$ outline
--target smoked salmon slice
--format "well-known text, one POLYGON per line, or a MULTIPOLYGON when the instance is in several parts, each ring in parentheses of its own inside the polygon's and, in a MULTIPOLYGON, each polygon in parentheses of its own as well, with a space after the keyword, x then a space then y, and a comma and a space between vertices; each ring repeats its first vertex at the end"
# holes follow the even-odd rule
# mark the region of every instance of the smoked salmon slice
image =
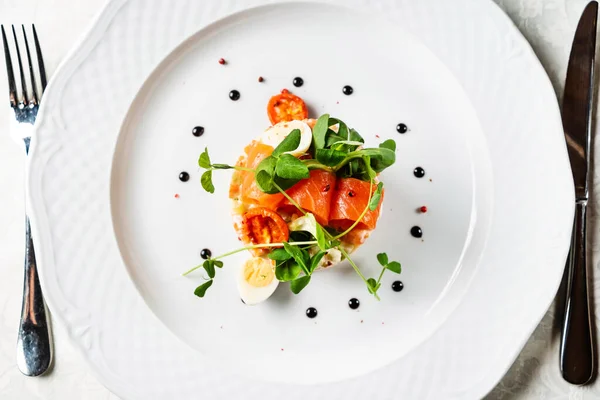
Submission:
MULTIPOLYGON (((247 171, 235 171, 230 188, 230 198, 234 198, 236 194, 241 197, 242 202, 248 204, 256 204, 269 209, 275 210, 284 197, 281 193, 273 194, 266 194, 259 189, 256 183, 254 173, 247 171)), ((267 157, 273 152, 274 148, 271 146, 263 144, 257 141, 254 141, 245 148, 246 159, 242 166, 253 169, 257 167, 259 163, 267 157)))
MULTIPOLYGON (((354 222, 358 220, 368 203, 370 189, 373 193, 376 189, 376 185, 372 185, 368 182, 353 178, 337 179, 336 187, 333 193, 329 218, 329 225, 337 229, 344 230, 348 229, 354 222)), ((373 230, 376 226, 377 221, 383 199, 383 192, 378 208, 374 211, 368 211, 363 218, 357 225, 355 229, 364 229, 373 230)))
MULTIPOLYGON (((330 210, 332 202, 332 198, 335 187, 336 177, 334 173, 321 170, 311 170, 309 178, 300 181, 286 192, 303 210, 313 213, 318 223, 324 226, 328 225, 330 210)), ((289 200, 284 199, 280 205, 280 209, 292 212, 297 209, 289 200)))

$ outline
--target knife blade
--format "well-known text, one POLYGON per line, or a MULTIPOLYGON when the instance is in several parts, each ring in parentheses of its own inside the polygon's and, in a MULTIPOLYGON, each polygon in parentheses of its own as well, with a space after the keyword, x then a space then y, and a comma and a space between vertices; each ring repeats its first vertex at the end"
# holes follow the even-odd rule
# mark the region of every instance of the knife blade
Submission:
POLYGON ((562 116, 566 142, 574 181, 576 202, 574 224, 568 262, 568 278, 560 353, 560 367, 563 378, 570 383, 580 385, 588 383, 594 374, 594 358, 593 337, 587 283, 586 234, 586 214, 589 197, 589 178, 590 172, 592 111, 594 84, 594 72, 596 37, 596 24, 598 13, 598 2, 592 1, 586 7, 579 21, 573 42, 568 66, 563 99, 562 116))

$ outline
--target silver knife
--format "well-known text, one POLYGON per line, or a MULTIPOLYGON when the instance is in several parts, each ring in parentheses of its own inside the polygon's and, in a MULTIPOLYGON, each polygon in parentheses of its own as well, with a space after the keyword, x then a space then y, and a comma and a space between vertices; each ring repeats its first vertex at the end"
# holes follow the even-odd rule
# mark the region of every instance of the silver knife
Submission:
POLYGON ((575 187, 576 206, 573 232, 568 261, 568 276, 565 313, 564 317, 560 351, 560 367, 563 378, 570 383, 580 385, 588 383, 594 374, 595 367, 592 329, 587 282, 586 237, 586 211, 589 198, 590 154, 592 111, 594 83, 594 70, 598 5, 595 0, 587 5, 579 22, 575 35, 570 56, 563 99, 562 118, 575 187))

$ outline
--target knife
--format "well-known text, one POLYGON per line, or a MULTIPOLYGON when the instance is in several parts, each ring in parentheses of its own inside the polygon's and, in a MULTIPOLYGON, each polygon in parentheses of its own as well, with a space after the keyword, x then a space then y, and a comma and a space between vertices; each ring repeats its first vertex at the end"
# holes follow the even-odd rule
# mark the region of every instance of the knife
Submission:
POLYGON ((596 40, 596 24, 598 12, 598 2, 592 1, 586 7, 578 24, 573 43, 568 66, 563 99, 562 118, 575 187, 576 202, 574 224, 568 262, 568 277, 565 309, 560 350, 560 367, 563 378, 570 383, 580 385, 588 383, 594 374, 594 357, 593 338, 587 282, 586 235, 586 211, 589 198, 590 154, 595 52, 596 40))

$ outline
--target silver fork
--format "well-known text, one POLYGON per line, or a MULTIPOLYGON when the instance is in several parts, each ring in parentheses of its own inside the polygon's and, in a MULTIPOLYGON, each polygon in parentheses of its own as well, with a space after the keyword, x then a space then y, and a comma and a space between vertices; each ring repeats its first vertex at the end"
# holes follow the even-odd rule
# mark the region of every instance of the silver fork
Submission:
MULTIPOLYGON (((43 297, 39 280, 29 218, 26 212, 26 237, 24 287, 21 319, 18 333, 17 348, 17 364, 21 372, 28 376, 38 376, 47 371, 52 362, 53 350, 48 314, 43 297)), ((3 24, 1 28, 6 64, 9 89, 10 105, 14 112, 16 117, 11 126, 11 135, 20 144, 24 144, 26 154, 28 154, 33 131, 33 125, 36 119, 40 100, 46 85, 46 74, 38 38, 34 24, 32 28, 41 85, 41 91, 38 95, 33 64, 25 28, 22 24, 22 31, 28 63, 31 88, 29 96, 16 32, 13 24, 12 31, 15 46, 21 85, 21 98, 18 92, 14 74, 12 61, 3 24)))

